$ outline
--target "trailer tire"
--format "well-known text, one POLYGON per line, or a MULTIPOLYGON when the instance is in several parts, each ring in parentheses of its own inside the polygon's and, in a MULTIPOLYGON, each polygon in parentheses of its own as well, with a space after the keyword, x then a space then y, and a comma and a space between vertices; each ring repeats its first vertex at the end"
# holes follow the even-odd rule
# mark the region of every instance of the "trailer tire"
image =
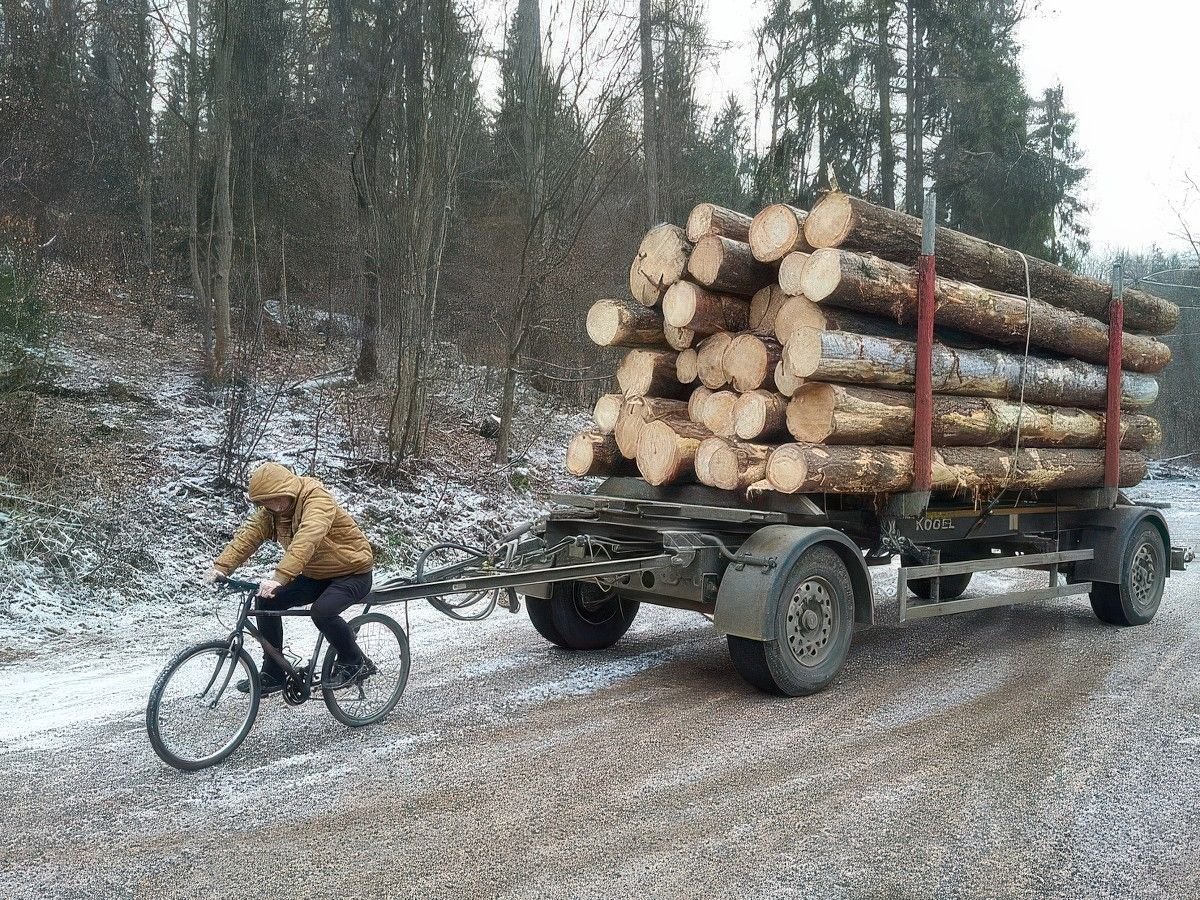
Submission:
POLYGON ((540 626, 531 609, 530 615, 536 628, 551 642, 567 649, 580 650, 599 650, 612 646, 627 632, 637 614, 640 605, 638 601, 620 597, 615 591, 606 591, 592 582, 575 581, 557 583, 549 600, 541 601, 549 614, 546 631, 540 626))
POLYGON ((1133 626, 1146 624, 1152 620, 1160 604, 1165 586, 1168 561, 1162 534, 1151 521, 1143 521, 1133 532, 1126 544, 1121 564, 1121 580, 1119 584, 1094 582, 1090 595, 1091 605, 1097 618, 1106 623, 1119 626, 1133 626))
MULTIPOLYGON (((972 573, 964 573, 956 575, 940 576, 939 601, 945 601, 956 599, 966 592, 972 578, 972 573)), ((925 600, 932 600, 933 578, 908 580, 908 589, 916 596, 925 600)), ((906 566, 920 564, 917 560, 905 557, 902 564, 906 566)))
POLYGON ((527 614, 536 631, 547 641, 560 647, 568 648, 566 641, 554 624, 552 614, 552 600, 525 596, 525 603, 527 614))
POLYGON ((854 590, 847 567, 835 550, 818 544, 801 555, 788 575, 776 602, 774 639, 763 642, 728 634, 729 654, 736 670, 747 682, 765 692, 788 696, 802 696, 822 690, 835 678, 845 660, 852 639, 854 623, 854 590))

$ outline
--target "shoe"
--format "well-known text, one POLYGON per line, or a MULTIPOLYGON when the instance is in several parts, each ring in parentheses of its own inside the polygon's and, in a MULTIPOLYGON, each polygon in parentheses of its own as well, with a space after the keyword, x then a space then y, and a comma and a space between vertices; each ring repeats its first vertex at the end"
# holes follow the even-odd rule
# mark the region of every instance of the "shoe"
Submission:
POLYGON ((363 681, 378 671, 373 662, 364 656, 358 661, 343 663, 339 662, 334 668, 329 684, 322 683, 322 687, 328 688, 332 690, 338 690, 363 681))
MULTIPOLYGON (((282 676, 278 676, 271 673, 263 673, 260 678, 261 696, 268 696, 283 691, 285 684, 285 680, 282 676)), ((250 690, 249 679, 242 679, 236 684, 236 689, 243 694, 248 694, 250 690)))

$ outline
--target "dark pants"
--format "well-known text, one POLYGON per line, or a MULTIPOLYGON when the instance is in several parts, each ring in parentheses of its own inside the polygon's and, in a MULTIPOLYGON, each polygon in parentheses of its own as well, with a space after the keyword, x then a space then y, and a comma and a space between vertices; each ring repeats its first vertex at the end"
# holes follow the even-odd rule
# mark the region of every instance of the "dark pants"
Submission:
MULTIPOLYGON (((362 657, 352 630, 340 616, 348 607, 361 602, 371 589, 373 574, 369 573, 326 579, 314 579, 301 575, 277 590, 273 598, 259 597, 256 601, 260 608, 271 610, 282 610, 311 604, 313 622, 335 649, 340 662, 358 662, 362 657)), ((283 626, 281 617, 258 615, 256 619, 259 631, 275 647, 281 649, 283 645, 283 626)), ((282 676, 281 668, 268 656, 264 656, 263 675, 282 676)))

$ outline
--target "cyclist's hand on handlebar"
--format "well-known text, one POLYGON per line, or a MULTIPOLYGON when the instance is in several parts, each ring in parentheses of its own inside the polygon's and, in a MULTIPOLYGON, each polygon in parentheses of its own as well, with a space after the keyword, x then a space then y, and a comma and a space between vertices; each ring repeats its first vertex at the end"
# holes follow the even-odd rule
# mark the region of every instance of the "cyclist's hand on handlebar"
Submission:
POLYGON ((206 585, 211 585, 217 582, 223 578, 227 577, 226 573, 222 570, 214 566, 210 567, 202 578, 202 583, 206 585))
POLYGON ((275 580, 266 580, 260 583, 257 596, 269 598, 275 595, 276 591, 283 585, 275 580))

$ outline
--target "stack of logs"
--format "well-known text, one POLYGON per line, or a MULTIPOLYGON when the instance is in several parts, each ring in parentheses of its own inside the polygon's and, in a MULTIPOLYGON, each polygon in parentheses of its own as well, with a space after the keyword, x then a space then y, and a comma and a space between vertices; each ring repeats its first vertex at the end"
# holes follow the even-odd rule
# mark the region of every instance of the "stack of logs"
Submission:
MULTIPOLYGON (((600 299, 587 314, 587 333, 599 346, 629 348, 615 375, 619 392, 602 396, 594 408, 595 427, 572 438, 566 466, 575 475, 638 475, 653 485, 694 481, 733 492, 885 493, 909 490, 913 483, 915 336, 921 220, 833 191, 807 212, 785 205, 771 205, 753 217, 706 203, 694 208, 685 228, 665 223, 646 234, 628 274, 632 299, 600 299)), ((1006 489, 1094 488, 1103 485, 1109 285, 950 229, 939 228, 933 361, 932 489, 984 495, 1006 489)), ((1150 335, 1169 332, 1178 324, 1179 308, 1155 295, 1127 289, 1124 304, 1120 485, 1132 486, 1146 475, 1145 451, 1160 441, 1160 424, 1143 412, 1157 397, 1156 374, 1170 361, 1170 348, 1150 335)))

